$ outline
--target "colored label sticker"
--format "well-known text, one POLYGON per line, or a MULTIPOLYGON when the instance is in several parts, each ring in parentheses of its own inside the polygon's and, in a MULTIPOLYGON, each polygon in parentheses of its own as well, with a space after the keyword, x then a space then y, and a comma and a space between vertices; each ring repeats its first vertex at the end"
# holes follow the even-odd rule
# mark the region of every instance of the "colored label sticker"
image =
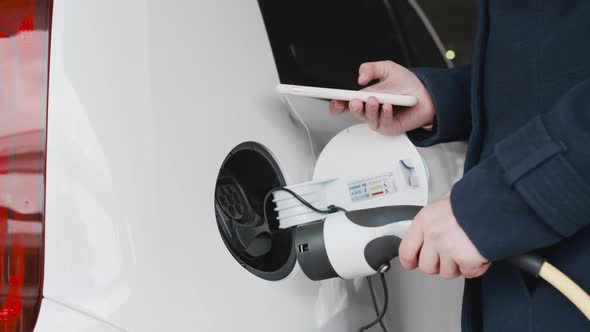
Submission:
POLYGON ((348 184, 349 192, 352 202, 357 202, 374 198, 377 198, 389 194, 394 193, 396 190, 395 184, 392 173, 388 173, 380 176, 363 179, 352 182, 348 184))

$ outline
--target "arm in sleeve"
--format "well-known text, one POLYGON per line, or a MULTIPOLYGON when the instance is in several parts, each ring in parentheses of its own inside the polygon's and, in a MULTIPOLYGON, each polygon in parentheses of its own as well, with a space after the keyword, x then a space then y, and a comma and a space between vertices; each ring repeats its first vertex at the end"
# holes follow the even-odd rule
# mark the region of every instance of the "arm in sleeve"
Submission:
POLYGON ((451 69, 433 68, 414 68, 410 70, 421 80, 431 97, 436 112, 436 116, 432 130, 426 130, 421 128, 408 132, 408 136, 416 146, 429 146, 440 143, 454 141, 464 141, 468 139, 471 129, 470 94, 471 66, 467 65, 451 69))
POLYGON ((482 255, 491 260, 499 260, 554 244, 590 225, 590 138, 590 79, 580 83, 566 93, 550 111, 532 119, 512 134, 495 145, 493 154, 468 172, 452 189, 451 202, 457 220, 482 255))

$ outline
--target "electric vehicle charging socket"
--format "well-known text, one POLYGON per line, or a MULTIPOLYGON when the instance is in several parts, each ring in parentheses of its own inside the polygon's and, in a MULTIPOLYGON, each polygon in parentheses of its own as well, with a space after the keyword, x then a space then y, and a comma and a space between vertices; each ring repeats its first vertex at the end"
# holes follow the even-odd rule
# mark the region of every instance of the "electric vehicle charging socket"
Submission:
MULTIPOLYGON (((426 165, 415 147, 406 136, 386 137, 373 131, 363 123, 346 129, 334 137, 323 150, 319 157, 315 167, 312 181, 286 187, 319 209, 325 209, 330 205, 336 205, 347 210, 358 210, 386 206, 409 205, 424 206, 428 199, 428 173, 426 165)), ((322 219, 326 216, 314 211, 303 204, 288 193, 279 191, 274 193, 273 199, 278 215, 279 227, 287 228, 322 219)))
POLYGON ((346 129, 334 137, 324 149, 318 158, 312 181, 287 187, 317 209, 329 211, 332 204, 350 212, 326 215, 311 209, 287 191, 277 191, 272 193, 280 228, 297 227, 295 233, 295 250, 299 264, 305 274, 312 280, 320 280, 335 277, 350 279, 376 274, 381 266, 397 256, 398 247, 411 221, 428 199, 428 171, 425 163, 415 147, 406 136, 388 137, 378 134, 363 123, 346 129))

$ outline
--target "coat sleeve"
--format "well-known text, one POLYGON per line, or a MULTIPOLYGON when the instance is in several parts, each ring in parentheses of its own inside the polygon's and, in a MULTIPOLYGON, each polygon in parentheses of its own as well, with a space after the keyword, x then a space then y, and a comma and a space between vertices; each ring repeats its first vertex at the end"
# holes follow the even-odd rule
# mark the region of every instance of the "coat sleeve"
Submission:
POLYGON ((580 83, 564 94, 550 110, 530 120, 516 131, 495 145, 493 154, 469 171, 452 189, 451 204, 458 221, 482 255, 491 260, 499 260, 555 244, 590 225, 590 127, 590 79, 580 83))
POLYGON ((470 86, 471 66, 467 65, 451 69, 431 68, 413 68, 412 71, 423 83, 431 96, 436 112, 435 122, 431 130, 418 129, 408 132, 408 136, 416 146, 429 146, 440 143, 454 141, 464 141, 468 139, 471 128, 470 99, 470 86))

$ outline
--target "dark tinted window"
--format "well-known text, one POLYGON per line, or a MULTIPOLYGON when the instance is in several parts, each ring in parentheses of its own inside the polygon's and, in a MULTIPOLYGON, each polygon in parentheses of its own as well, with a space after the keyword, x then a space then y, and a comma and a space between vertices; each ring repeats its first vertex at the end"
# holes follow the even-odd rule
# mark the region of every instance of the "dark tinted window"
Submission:
POLYGON ((443 56, 444 50, 438 48, 422 20, 407 0, 259 0, 259 2, 271 43, 280 78, 282 83, 341 88, 357 89, 358 66, 363 62, 389 59, 406 66, 430 66, 443 67, 447 66, 443 56))
POLYGON ((425 66, 434 67, 445 67, 449 65, 444 59, 445 48, 436 44, 435 38, 436 31, 431 32, 427 27, 429 19, 423 12, 417 2, 405 0, 383 0, 384 6, 391 17, 391 20, 397 31, 401 31, 400 35, 403 40, 407 55, 403 64, 408 67, 421 67, 425 66))
POLYGON ((455 65, 469 64, 471 61, 473 44, 476 30, 476 4, 474 0, 415 0, 414 2, 419 4, 437 32, 445 49, 454 52, 455 58, 452 60, 455 65))

